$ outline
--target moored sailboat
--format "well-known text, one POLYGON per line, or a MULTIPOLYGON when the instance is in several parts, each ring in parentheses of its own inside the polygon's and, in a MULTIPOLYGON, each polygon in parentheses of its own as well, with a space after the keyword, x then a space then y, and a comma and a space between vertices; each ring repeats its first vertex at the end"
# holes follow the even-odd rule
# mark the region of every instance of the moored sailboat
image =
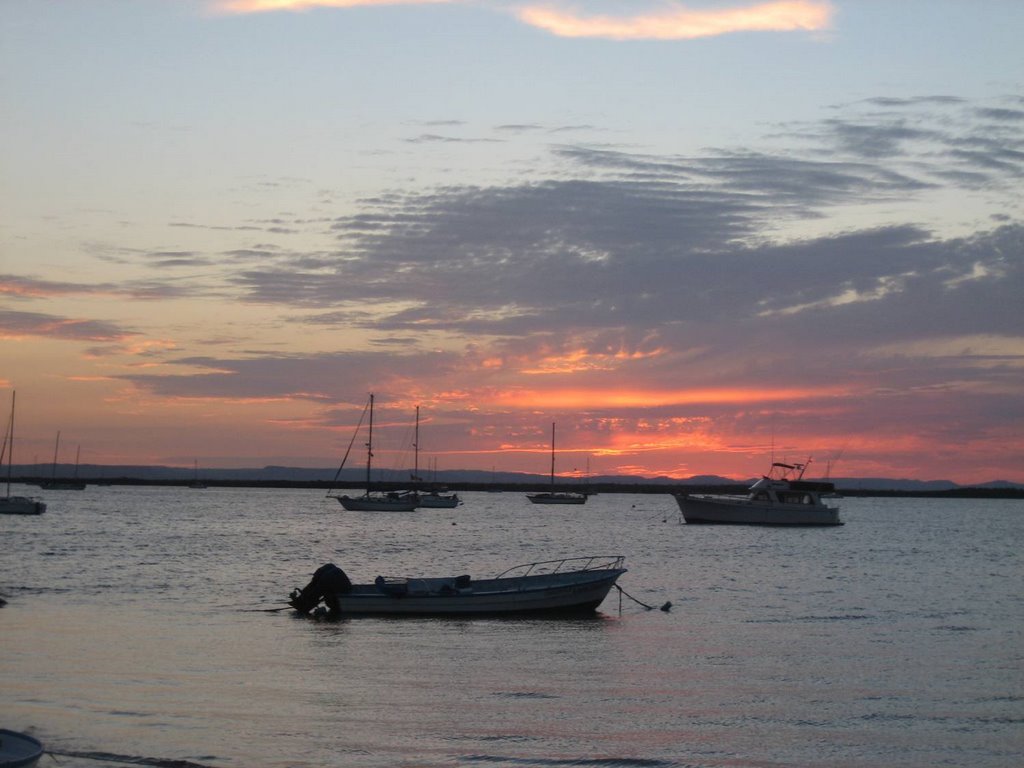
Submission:
POLYGON ((198 460, 194 459, 194 476, 192 481, 187 485, 191 489, 205 489, 208 487, 206 482, 200 478, 198 467, 198 460))
POLYGON ((54 456, 52 466, 52 475, 50 480, 40 482, 39 485, 43 490, 85 490, 86 484, 78 479, 78 472, 80 456, 80 445, 76 452, 76 460, 75 464, 74 477, 70 479, 57 479, 57 467, 61 432, 58 430, 55 445, 54 456))
MULTIPOLYGON (((410 492, 376 492, 372 491, 373 422, 374 394, 370 394, 367 407, 369 412, 366 469, 366 490, 363 495, 354 497, 346 495, 336 496, 329 494, 332 498, 336 498, 343 508, 349 511, 412 511, 417 508, 419 500, 417 494, 410 492)), ((356 428, 356 435, 362 422, 362 418, 356 428)))
POLYGON ((553 421, 551 432, 551 460, 550 479, 552 490, 547 492, 542 492, 527 494, 527 498, 534 504, 584 504, 587 500, 587 494, 578 492, 560 492, 554 490, 555 478, 555 425, 553 421))
POLYGON ((16 393, 12 391, 11 409, 8 429, 4 439, 3 450, 0 454, 0 466, 6 453, 7 469, 6 492, 5 496, 0 498, 0 514, 25 515, 36 515, 44 513, 47 508, 46 504, 42 501, 33 497, 17 496, 12 496, 10 490, 13 467, 14 432, 15 418, 15 405, 16 393))
POLYGON ((423 480, 419 476, 419 426, 420 422, 419 415, 419 405, 416 409, 414 443, 414 470, 413 479, 416 484, 416 492, 419 498, 419 506, 426 508, 455 508, 463 503, 457 493, 448 494, 435 487, 425 491, 421 490, 418 484, 423 480))

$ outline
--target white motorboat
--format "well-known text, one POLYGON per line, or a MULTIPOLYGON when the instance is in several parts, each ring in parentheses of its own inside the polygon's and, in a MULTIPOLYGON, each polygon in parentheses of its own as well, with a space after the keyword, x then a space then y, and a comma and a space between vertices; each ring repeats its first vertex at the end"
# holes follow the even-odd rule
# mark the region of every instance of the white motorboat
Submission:
POLYGON ((375 615, 396 616, 423 616, 444 615, 487 616, 588 613, 595 611, 624 572, 623 555, 568 558, 524 564, 508 569, 492 578, 476 579, 468 575, 434 578, 378 576, 371 584, 352 584, 345 573, 334 564, 327 564, 318 569, 307 587, 292 591, 288 604, 303 615, 316 611, 330 617, 375 615), (327 608, 318 608, 322 601, 327 608))
POLYGON ((13 462, 15 405, 16 393, 12 391, 12 402, 9 423, 0 455, 0 467, 6 454, 7 467, 6 494, 0 498, 0 514, 21 515, 38 515, 44 513, 47 508, 46 504, 42 501, 33 497, 17 496, 11 496, 10 491, 13 462))
POLYGON ((675 497, 686 524, 726 524, 792 526, 843 526, 837 507, 829 506, 822 499, 835 492, 834 484, 826 481, 804 481, 802 477, 808 464, 788 464, 776 462, 772 464, 770 472, 751 486, 747 496, 729 495, 695 495, 679 494, 675 497))

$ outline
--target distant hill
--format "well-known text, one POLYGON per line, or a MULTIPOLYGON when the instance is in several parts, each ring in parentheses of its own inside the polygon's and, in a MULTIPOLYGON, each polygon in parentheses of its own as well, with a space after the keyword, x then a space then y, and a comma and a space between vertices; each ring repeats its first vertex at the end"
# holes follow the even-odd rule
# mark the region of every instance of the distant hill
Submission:
MULTIPOLYGON (((224 469, 220 468, 201 469, 198 474, 203 481, 242 484, 246 483, 319 484, 337 482, 339 486, 359 484, 365 480, 365 468, 354 468, 342 470, 323 468, 305 468, 272 465, 259 468, 224 469)), ((1024 489, 1024 484, 1000 479, 964 487, 948 480, 922 480, 869 477, 865 478, 830 478, 839 491, 941 492, 969 488, 974 488, 992 491, 1024 489)), ((156 483, 179 483, 193 480, 197 471, 192 467, 179 467, 132 465, 82 465, 77 468, 77 476, 88 482, 138 481, 156 483)), ((756 478, 737 480, 714 475, 698 475, 683 479, 664 477, 644 477, 632 475, 594 475, 578 484, 590 486, 695 486, 708 487, 749 486, 756 478)), ((550 477, 537 474, 472 470, 449 470, 432 473, 430 479, 437 484, 504 485, 522 485, 546 483, 550 477)), ((52 477, 71 477, 76 471, 73 464, 58 464, 55 473, 52 465, 34 465, 14 465, 12 472, 16 479, 29 482, 52 477)), ((374 472, 375 481, 398 484, 411 483, 411 471, 374 472)), ((576 481, 559 479, 560 485, 573 485, 576 481)))

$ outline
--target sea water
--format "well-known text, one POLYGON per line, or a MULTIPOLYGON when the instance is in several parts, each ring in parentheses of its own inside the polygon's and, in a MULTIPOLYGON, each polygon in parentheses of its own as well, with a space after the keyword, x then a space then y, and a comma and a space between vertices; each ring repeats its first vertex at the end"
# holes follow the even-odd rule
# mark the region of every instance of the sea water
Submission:
POLYGON ((845 527, 795 529, 685 525, 671 495, 598 494, 584 506, 532 506, 521 493, 466 493, 463 507, 402 513, 346 512, 320 490, 89 487, 83 491, 46 492, 48 512, 40 517, 0 517, 0 671, 0 726, 33 733, 64 766, 355 767, 683 766, 876 768, 882 766, 1003 768, 1024 763, 1024 501, 849 498, 840 501, 845 527), (588 554, 623 554, 629 569, 592 619, 355 619, 321 623, 275 609, 323 563, 334 562, 360 583, 381 575, 492 576, 517 563, 588 554))

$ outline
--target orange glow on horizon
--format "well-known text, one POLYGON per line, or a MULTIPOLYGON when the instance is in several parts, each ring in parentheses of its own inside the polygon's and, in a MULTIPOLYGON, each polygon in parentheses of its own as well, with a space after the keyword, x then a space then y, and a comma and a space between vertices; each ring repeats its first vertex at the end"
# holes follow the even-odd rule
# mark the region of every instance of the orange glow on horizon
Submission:
POLYGON ((761 389, 733 388, 686 390, 652 390, 646 389, 605 391, 580 389, 542 390, 516 390, 493 395, 494 404, 504 407, 535 409, 583 410, 596 407, 648 407, 705 404, 762 403, 848 395, 848 390, 835 387, 818 389, 800 388, 761 389))

